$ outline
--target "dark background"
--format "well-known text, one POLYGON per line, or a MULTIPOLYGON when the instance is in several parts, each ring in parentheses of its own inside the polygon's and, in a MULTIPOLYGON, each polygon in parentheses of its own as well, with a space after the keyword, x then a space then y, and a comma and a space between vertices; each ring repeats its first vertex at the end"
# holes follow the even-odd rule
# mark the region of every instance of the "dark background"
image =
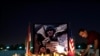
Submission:
POLYGON ((32 2, 34 3, 30 2, 26 3, 27 2, 12 2, 14 3, 4 2, 6 3, 1 3, 1 11, 0 28, 0 45, 1 43, 6 44, 16 44, 25 43, 25 39, 27 35, 27 30, 29 21, 31 24, 31 25, 35 23, 62 23, 64 22, 69 24, 71 31, 71 36, 75 38, 75 42, 78 43, 86 42, 85 41, 85 40, 79 37, 77 31, 81 28, 85 28, 89 30, 94 30, 100 33, 100 19, 99 21, 100 15, 100 4, 95 2, 94 3, 88 2, 32 2))

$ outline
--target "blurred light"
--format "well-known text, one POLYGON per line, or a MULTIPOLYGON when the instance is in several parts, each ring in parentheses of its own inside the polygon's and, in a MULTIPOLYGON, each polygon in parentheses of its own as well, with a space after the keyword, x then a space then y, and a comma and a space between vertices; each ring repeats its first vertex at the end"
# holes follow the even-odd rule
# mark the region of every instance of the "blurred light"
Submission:
POLYGON ((56 45, 57 52, 62 53, 64 52, 64 47, 59 45, 57 47, 56 45))
POLYGON ((22 49, 22 46, 19 46, 19 49, 22 49))
POLYGON ((76 52, 77 55, 81 56, 80 52, 76 52))
POLYGON ((65 56, 61 54, 60 56, 65 56))
POLYGON ((16 53, 11 56, 20 56, 20 55, 16 53))
POLYGON ((7 46, 6 49, 9 49, 11 47, 7 46))
POLYGON ((78 44, 78 48, 81 48, 80 44, 79 46, 78 44))
POLYGON ((3 48, 2 46, 0 49, 2 50, 3 48))
POLYGON ((45 54, 45 56, 50 56, 50 54, 45 54))
POLYGON ((5 49, 4 51, 9 51, 5 49))
POLYGON ((92 46, 94 45, 90 45, 90 48, 94 47, 92 46))
POLYGON ((33 49, 32 45, 31 48, 32 49, 33 49))
POLYGON ((68 55, 68 51, 67 51, 63 53, 66 55, 68 55))

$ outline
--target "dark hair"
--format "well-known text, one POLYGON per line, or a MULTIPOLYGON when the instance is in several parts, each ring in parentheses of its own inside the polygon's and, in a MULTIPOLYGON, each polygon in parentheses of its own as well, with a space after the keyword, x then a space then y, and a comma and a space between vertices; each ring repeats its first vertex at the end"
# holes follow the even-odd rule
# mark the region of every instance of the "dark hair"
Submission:
POLYGON ((79 29, 78 33, 85 31, 87 29, 80 28, 82 29, 79 29))
POLYGON ((47 32, 53 30, 53 35, 56 31, 53 26, 48 26, 45 31, 46 38, 48 36, 47 32))

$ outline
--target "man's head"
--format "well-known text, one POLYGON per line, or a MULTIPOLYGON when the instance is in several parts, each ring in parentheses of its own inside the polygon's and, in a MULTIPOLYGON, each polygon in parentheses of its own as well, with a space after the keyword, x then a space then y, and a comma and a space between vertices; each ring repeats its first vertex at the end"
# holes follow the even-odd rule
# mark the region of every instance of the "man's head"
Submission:
POLYGON ((46 47, 41 45, 39 48, 39 52, 41 53, 45 53, 46 51, 46 47))
POLYGON ((40 50, 41 53, 45 53, 46 52, 46 48, 45 47, 41 47, 40 50))
POLYGON ((87 30, 84 29, 80 29, 78 33, 80 37, 81 36, 83 38, 87 38, 88 35, 87 30))
POLYGON ((45 32, 46 36, 48 37, 52 37, 54 35, 55 31, 54 27, 53 26, 49 26, 49 28, 48 26, 45 32))

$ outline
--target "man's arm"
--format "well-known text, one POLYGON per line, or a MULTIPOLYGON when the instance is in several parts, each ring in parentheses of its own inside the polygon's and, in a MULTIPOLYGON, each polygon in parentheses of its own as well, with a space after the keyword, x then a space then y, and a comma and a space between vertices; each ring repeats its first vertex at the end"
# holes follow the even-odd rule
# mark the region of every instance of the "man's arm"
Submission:
POLYGON ((96 53, 96 49, 98 48, 98 39, 97 39, 95 40, 94 41, 94 53, 96 53))
POLYGON ((90 48, 90 45, 87 45, 87 47, 82 55, 83 56, 87 54, 90 48))
MULTIPOLYGON (((94 56, 96 54, 96 50, 98 46, 98 41, 97 38, 94 42, 94 56)), ((90 50, 90 45, 87 45, 87 47, 82 55, 84 56, 87 52, 88 54, 89 48, 90 50)))

